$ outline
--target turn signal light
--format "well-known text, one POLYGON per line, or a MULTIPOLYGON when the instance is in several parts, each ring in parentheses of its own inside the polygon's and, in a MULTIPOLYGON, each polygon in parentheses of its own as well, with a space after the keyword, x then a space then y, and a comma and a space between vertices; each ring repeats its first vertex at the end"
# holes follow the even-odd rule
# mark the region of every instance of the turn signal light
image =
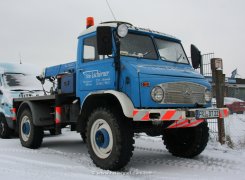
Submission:
POLYGON ((150 85, 150 83, 148 82, 142 82, 141 86, 142 85, 144 87, 149 87, 150 85))

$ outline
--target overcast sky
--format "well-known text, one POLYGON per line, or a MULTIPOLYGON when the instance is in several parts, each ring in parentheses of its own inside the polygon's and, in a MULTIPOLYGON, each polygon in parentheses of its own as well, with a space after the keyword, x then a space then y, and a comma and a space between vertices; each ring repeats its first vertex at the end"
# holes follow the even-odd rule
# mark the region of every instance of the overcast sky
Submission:
MULTIPOLYGON (((232 70, 237 68, 240 75, 245 79, 245 73, 244 69, 245 65, 245 0, 239 0, 150 0, 108 0, 113 10, 117 20, 126 21, 138 26, 148 28, 176 36, 181 39, 188 56, 190 49, 190 44, 193 43, 204 53, 214 52, 216 57, 222 58, 224 62, 224 72, 229 77, 232 70)), ((95 17, 95 24, 113 19, 105 0, 0 0, 0 62, 18 62, 21 53, 22 62, 36 64, 39 66, 48 66, 62 63, 66 63, 76 59, 77 36, 85 29, 85 25, 86 17, 91 16, 95 17)))

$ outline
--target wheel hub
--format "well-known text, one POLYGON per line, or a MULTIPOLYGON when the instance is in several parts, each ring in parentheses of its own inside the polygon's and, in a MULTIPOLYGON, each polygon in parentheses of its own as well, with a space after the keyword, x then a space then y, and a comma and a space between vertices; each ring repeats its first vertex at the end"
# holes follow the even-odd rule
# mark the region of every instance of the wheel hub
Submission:
POLYGON ((109 135, 106 129, 102 128, 104 129, 101 129, 96 132, 95 139, 97 146, 101 148, 107 148, 109 144, 110 140, 109 135))
POLYGON ((31 127, 30 120, 28 116, 24 116, 21 120, 21 126, 20 124, 21 130, 21 136, 23 140, 24 141, 28 141, 28 140, 30 136, 31 131, 31 127))
POLYGON ((30 133, 30 126, 29 122, 25 122, 22 127, 23 131, 24 134, 27 135, 30 133))
POLYGON ((109 125, 105 120, 101 119, 96 119, 91 128, 90 137, 92 148, 94 152, 99 158, 104 159, 110 156, 111 153, 113 148, 113 138, 112 131, 109 125))

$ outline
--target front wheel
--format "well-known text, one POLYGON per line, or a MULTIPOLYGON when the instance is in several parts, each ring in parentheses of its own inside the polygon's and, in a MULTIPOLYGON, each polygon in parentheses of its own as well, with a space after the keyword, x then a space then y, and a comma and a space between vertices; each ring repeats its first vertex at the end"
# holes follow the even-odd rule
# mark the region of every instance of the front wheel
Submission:
POLYGON ((122 116, 124 115, 118 115, 119 111, 115 112, 106 108, 98 108, 93 112, 89 118, 87 128, 87 145, 90 156, 93 161, 95 165, 103 169, 110 170, 118 170, 125 166, 129 161, 132 156, 134 147, 133 146, 134 143, 132 127, 130 125, 130 121, 122 116))
POLYGON ((0 115, 0 138, 6 139, 10 138, 10 135, 11 137, 13 131, 9 128, 5 117, 2 115, 0 115))
POLYGON ((164 143, 169 152, 175 156, 190 158, 191 158, 200 154, 205 148, 207 144, 209 136, 209 129, 206 121, 195 127, 187 128, 166 129, 165 129, 163 133, 163 137, 164 143))
POLYGON ((31 113, 30 110, 25 109, 21 114, 20 116, 19 125, 19 135, 22 146, 33 149, 39 148, 41 146, 43 138, 43 131, 42 127, 35 126, 33 123, 33 118, 31 113))

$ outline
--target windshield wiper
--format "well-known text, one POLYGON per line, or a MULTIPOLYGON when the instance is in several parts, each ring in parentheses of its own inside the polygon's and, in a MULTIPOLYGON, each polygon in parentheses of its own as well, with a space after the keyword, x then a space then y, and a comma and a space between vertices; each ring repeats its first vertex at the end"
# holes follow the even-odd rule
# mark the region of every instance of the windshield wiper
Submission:
POLYGON ((10 91, 25 91, 32 92, 43 91, 41 90, 34 90, 20 89, 13 89, 10 91))
POLYGON ((29 90, 23 89, 12 89, 9 91, 27 91, 29 90))
POLYGON ((167 60, 167 58, 161 55, 160 58, 163 60, 167 60))
POLYGON ((175 60, 178 62, 182 62, 183 60, 182 58, 181 60, 182 54, 180 54, 180 56, 175 60))

